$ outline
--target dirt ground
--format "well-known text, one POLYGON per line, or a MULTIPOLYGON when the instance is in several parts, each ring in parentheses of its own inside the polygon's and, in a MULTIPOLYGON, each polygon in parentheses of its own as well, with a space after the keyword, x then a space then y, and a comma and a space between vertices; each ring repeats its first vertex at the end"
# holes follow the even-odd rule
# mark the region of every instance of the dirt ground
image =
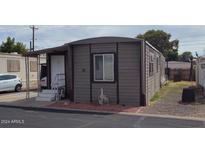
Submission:
POLYGON ((192 82, 186 82, 184 81, 180 82, 171 82, 160 90, 161 91, 159 95, 161 96, 160 100, 157 101, 153 103, 153 101, 150 106, 145 107, 140 110, 140 113, 153 114, 167 115, 178 116, 192 117, 205 118, 205 98, 204 101, 200 99, 200 103, 198 102, 196 102, 188 104, 184 104, 180 103, 181 100, 182 90, 185 86, 186 87, 192 86, 196 83, 192 82))
MULTIPOLYGON (((26 98, 26 92, 22 91, 23 92, 0 92, 0 103, 13 103, 13 102, 22 100, 26 98)), ((35 97, 37 96, 37 92, 33 91, 30 92, 30 97, 35 97)))

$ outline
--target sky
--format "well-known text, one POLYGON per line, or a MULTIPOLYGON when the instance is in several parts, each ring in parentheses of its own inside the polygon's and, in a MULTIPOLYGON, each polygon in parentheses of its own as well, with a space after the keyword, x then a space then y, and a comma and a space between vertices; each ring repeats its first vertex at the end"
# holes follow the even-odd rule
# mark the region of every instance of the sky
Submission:
MULTIPOLYGON (((205 55, 205 26, 174 26, 164 25, 165 26, 150 25, 140 26, 136 25, 128 26, 105 25, 101 26, 93 25, 89 26, 61 25, 37 25, 38 29, 35 33, 35 49, 40 49, 58 46, 73 41, 81 39, 93 37, 108 36, 134 37, 135 37, 139 34, 142 34, 148 30, 153 29, 159 29, 171 34, 172 35, 171 40, 178 39, 179 41, 179 53, 186 51, 190 51, 194 53, 194 55, 196 51, 199 55, 205 55)), ((29 25, 7 25, 0 25, 0 43, 5 40, 8 36, 13 37, 17 40, 15 41, 23 42, 29 49, 29 43, 32 37, 32 31, 29 27, 29 25)))

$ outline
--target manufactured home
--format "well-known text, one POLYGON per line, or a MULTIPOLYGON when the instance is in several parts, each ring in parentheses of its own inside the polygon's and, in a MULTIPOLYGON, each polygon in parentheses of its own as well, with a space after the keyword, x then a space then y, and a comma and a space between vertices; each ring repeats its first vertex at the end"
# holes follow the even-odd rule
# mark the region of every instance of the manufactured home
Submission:
MULTIPOLYGON (((148 105, 149 101, 152 97, 160 88, 165 81, 165 58, 159 51, 146 41, 139 39, 119 37, 100 37, 96 38, 92 38, 71 42, 57 47, 40 50, 28 53, 27 56, 38 56, 42 54, 47 54, 47 77, 48 87, 52 89, 56 82, 61 81, 61 85, 65 85, 64 93, 66 98, 74 102, 98 102, 99 96, 103 89, 103 94, 109 99, 109 103, 113 103, 125 105, 142 106, 148 105), (59 80, 58 76, 64 76, 59 80)), ((49 96, 40 94, 39 97, 44 97, 49 96)))
POLYGON ((201 87, 205 88, 205 57, 198 57, 196 61, 196 82, 197 86, 201 86, 201 87))
MULTIPOLYGON (((21 56, 20 54, 14 53, 0 53, 0 74, 13 74, 17 75, 22 79, 23 87, 23 88, 27 88, 25 87, 26 83, 26 79, 25 62, 25 57, 21 56)), ((30 87, 32 89, 36 89, 37 87, 37 59, 35 58, 30 58, 28 63, 30 67, 29 68, 30 87)), ((41 62, 44 63, 46 62, 46 58, 45 57, 41 57, 41 62)))

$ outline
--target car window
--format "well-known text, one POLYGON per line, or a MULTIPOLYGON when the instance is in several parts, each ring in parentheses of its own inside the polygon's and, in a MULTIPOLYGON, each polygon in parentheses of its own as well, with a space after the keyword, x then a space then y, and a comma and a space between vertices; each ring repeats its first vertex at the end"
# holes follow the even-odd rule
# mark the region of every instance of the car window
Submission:
POLYGON ((1 80, 7 80, 7 75, 2 75, 1 78, 1 80))
POLYGON ((7 78, 11 79, 15 79, 17 77, 14 75, 9 75, 9 77, 7 78))
POLYGON ((14 75, 2 75, 1 77, 0 75, 0 80, 6 80, 15 79, 17 77, 14 75))
POLYGON ((3 76, 0 76, 0 81, 3 80, 3 76))

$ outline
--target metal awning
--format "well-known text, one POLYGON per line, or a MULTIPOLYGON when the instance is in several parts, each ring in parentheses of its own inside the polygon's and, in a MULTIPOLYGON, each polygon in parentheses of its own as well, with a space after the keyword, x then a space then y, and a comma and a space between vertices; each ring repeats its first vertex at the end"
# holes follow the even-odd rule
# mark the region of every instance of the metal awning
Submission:
POLYGON ((31 57, 34 57, 41 54, 51 53, 55 52, 59 52, 66 51, 68 49, 68 45, 64 45, 60 46, 51 48, 49 48, 38 50, 31 52, 26 53, 25 57, 26 56, 31 57))

